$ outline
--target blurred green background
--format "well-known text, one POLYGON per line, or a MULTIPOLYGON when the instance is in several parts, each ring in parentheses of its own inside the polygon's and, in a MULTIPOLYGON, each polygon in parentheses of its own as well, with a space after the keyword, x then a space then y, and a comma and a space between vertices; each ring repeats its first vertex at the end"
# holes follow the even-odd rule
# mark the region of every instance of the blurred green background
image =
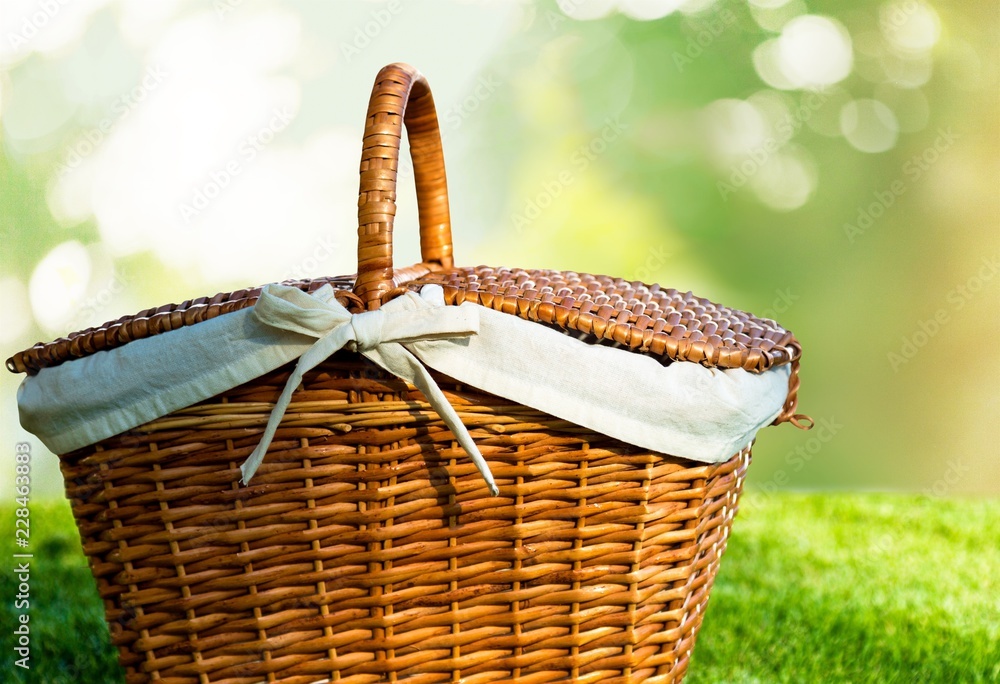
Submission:
MULTIPOLYGON (((997 520, 1000 357, 990 346, 999 336, 1000 35, 997 4, 979 0, 814 1, 810 0, 356 0, 284 2, 249 0, 4 0, 0 22, 0 356, 155 305, 286 279, 354 272, 357 174, 367 99, 377 70, 392 61, 409 61, 426 74, 435 96, 445 142, 457 263, 572 269, 661 283, 774 319, 795 332, 805 348, 800 409, 818 421, 810 434, 785 426, 761 433, 736 527, 692 666, 691 682, 997 682, 997 520), (770 492, 802 489, 851 491, 847 494, 770 492), (897 490, 911 493, 858 496, 857 490, 897 490)), ((0 374, 0 523, 12 530, 15 444, 27 440, 32 452, 33 671, 22 671, 0 656, 0 670, 20 681, 118 681, 100 604, 73 529, 56 458, 18 425, 15 399, 19 376, 0 374)), ((412 171, 403 164, 395 248, 398 265, 419 260, 412 171)), ((2 573, 0 590, 13 597, 15 574, 2 573)), ((16 551, 5 534, 0 555, 16 551)))
MULTIPOLYGON (((998 10, 994 2, 661 0, 258 2, 254 0, 40 2, 5 2, 0 33, 0 245, 0 348, 5 358, 26 346, 160 304, 283 279, 354 272, 358 160, 365 107, 375 73, 387 62, 408 61, 425 73, 435 94, 446 147, 457 263, 574 269, 657 282, 776 319, 799 336, 805 350, 800 408, 819 423, 813 433, 768 428, 759 439, 749 487, 904 490, 935 496, 1000 493, 997 445, 998 320, 998 10)), ((33 442, 35 497, 62 495, 56 459, 16 423, 17 376, 5 373, 0 388, 4 496, 10 496, 15 441, 33 442)), ((418 261, 412 174, 403 169, 396 238, 396 263, 418 261)))

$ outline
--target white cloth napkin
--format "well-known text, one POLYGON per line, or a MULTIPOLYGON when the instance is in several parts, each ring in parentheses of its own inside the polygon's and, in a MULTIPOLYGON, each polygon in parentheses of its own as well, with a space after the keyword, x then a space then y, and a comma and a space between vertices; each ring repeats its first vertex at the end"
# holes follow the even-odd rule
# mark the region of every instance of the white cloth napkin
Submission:
POLYGON ((341 347, 356 350, 391 372, 417 386, 438 411, 494 490, 493 478, 468 434, 423 365, 477 388, 640 447, 707 463, 722 462, 749 444, 758 430, 778 416, 787 393, 789 369, 786 365, 756 375, 740 369, 719 370, 681 361, 664 366, 650 356, 584 342, 539 324, 477 305, 445 306, 440 286, 431 285, 395 298, 377 311, 352 315, 336 302, 329 285, 310 295, 286 286, 268 285, 256 306, 48 368, 24 379, 17 393, 21 423, 55 453, 64 453, 94 443, 227 391, 299 358, 298 369, 274 411, 261 445, 242 467, 245 482, 251 478, 302 374, 341 347))

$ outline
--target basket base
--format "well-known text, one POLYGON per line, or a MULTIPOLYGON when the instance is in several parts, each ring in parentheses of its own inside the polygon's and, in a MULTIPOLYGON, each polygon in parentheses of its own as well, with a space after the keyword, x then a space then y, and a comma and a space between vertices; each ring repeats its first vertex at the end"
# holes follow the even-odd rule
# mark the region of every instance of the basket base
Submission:
POLYGON ((627 683, 676 682, 684 677, 751 457, 749 448, 722 464, 708 465, 647 452, 437 376, 437 380, 487 459, 500 487, 500 497, 490 497, 476 469, 419 392, 356 355, 344 352, 307 374, 251 487, 239 486, 239 465, 253 449, 290 369, 284 368, 216 398, 61 458, 68 493, 128 682, 255 684, 490 681, 627 683))

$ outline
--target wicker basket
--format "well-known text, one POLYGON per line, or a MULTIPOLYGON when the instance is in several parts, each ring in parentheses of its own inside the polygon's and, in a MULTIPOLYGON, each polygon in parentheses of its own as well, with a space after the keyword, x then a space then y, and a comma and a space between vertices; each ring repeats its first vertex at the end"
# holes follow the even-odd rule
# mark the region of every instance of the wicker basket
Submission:
MULTIPOLYGON (((710 465, 644 450, 433 374, 493 470, 501 495, 491 498, 480 475, 420 392, 356 354, 339 352, 306 375, 251 486, 239 485, 239 465, 254 448, 292 368, 281 369, 204 402, 61 457, 66 487, 128 682, 200 683, 427 682, 678 682, 686 671, 751 457, 749 447, 722 464, 710 465)), ((778 422, 795 421, 799 344, 779 326, 686 294, 640 283, 566 272, 454 267, 442 151, 432 96, 424 79, 408 65, 391 65, 380 72, 370 101, 361 166, 358 275, 291 283, 308 292, 330 282, 351 311, 373 310, 402 292, 431 283, 442 285, 448 305, 469 301, 668 363, 680 360, 755 372, 791 363, 790 392, 778 422), (402 122, 408 129, 419 201, 423 264, 394 271, 390 246, 402 122)), ((11 370, 27 373, 254 305, 260 290, 246 290, 150 310, 22 352, 7 362, 11 370)))

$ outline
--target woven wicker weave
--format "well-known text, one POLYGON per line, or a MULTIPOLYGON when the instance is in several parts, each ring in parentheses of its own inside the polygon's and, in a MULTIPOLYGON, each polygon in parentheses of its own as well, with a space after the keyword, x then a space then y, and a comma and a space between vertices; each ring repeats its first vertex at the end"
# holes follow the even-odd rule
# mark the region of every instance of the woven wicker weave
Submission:
MULTIPOLYGON (((255 447, 292 366, 118 436, 61 457, 66 486, 129 683, 406 682, 677 682, 686 670, 751 455, 748 448, 723 464, 707 465, 637 448, 433 374, 489 463, 501 493, 491 498, 482 479, 420 392, 354 353, 340 352, 306 375, 251 486, 239 486, 239 465, 255 447)), ((777 324, 681 292, 607 277, 556 271, 453 267, 443 158, 432 97, 423 77, 407 65, 391 65, 380 72, 370 101, 361 166, 358 275, 291 283, 310 292, 329 281, 351 311, 371 310, 408 288, 441 283, 448 305, 471 301, 589 339, 660 359, 755 371, 792 364, 788 400, 776 422, 795 421, 799 344, 777 324), (403 119, 409 134, 419 201, 423 264, 393 270, 391 246, 397 164, 403 119)), ((260 289, 250 289, 153 309, 26 350, 7 361, 10 370, 27 373, 253 305, 260 289)))

